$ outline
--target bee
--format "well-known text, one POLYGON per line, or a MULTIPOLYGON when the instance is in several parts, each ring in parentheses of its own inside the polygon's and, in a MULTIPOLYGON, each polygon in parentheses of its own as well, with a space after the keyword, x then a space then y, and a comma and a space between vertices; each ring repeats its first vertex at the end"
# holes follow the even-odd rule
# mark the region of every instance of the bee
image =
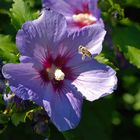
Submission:
POLYGON ((86 56, 92 58, 92 55, 90 51, 85 47, 81 45, 80 45, 78 49, 78 52, 82 54, 82 60, 86 60, 85 59, 86 56))

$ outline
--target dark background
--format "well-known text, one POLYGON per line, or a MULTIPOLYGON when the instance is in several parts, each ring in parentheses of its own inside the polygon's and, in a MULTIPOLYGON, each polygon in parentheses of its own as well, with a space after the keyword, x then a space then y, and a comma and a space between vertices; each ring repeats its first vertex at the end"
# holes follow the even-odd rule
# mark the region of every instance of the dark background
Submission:
MULTIPOLYGON (((103 53, 104 51, 106 57, 117 67, 118 87, 116 91, 111 95, 107 97, 102 98, 99 100, 92 102, 84 101, 82 117, 81 121, 79 125, 75 130, 71 130, 67 132, 61 133, 50 123, 48 130, 46 130, 50 132, 50 140, 65 140, 63 139, 70 140, 136 140, 140 139, 140 70, 136 66, 132 65, 129 61, 121 51, 115 47, 113 47, 117 45, 112 40, 114 34, 120 36, 121 36, 121 31, 119 34, 116 29, 121 28, 122 30, 125 26, 120 23, 119 19, 113 19, 115 17, 105 18, 103 13, 103 18, 105 19, 106 27, 109 33, 104 43, 104 48, 103 53), (117 23, 114 26, 113 22, 117 23)), ((5 125, 0 124, 0 130, 2 130, 5 126, 5 130, 0 132, 0 140, 16 140, 18 139, 23 140, 27 139, 34 140, 44 140, 46 136, 38 135, 34 129, 33 122, 27 119, 26 123, 20 123, 17 127, 13 125, 11 121, 10 121, 5 125)), ((7 35, 11 35, 14 43, 15 39, 16 31, 12 25, 8 13, 9 10, 12 6, 12 0, 0 0, 0 34, 7 35)), ((114 3, 120 4, 121 8, 125 9, 124 10, 124 17, 139 25, 140 23, 140 7, 139 0, 114 0, 114 3)), ((38 0, 31 0, 30 3, 33 9, 37 10, 41 9, 41 2, 38 0)), ((2 103, 0 103, 0 109, 2 112, 5 108, 5 105, 2 103)), ((107 8, 103 11, 108 13, 107 8)), ((129 39, 131 38, 127 38, 126 43, 129 39)))

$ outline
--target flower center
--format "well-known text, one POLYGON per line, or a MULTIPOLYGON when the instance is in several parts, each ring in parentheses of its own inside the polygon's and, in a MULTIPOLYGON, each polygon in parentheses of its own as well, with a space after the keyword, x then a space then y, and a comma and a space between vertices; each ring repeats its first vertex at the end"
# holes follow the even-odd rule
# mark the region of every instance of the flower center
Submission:
POLYGON ((65 75, 60 69, 56 69, 54 74, 55 76, 55 80, 62 81, 60 80, 64 80, 65 75))
POLYGON ((62 70, 58 68, 54 65, 50 66, 52 67, 46 69, 47 75, 49 80, 53 80, 54 79, 58 81, 64 80, 65 75, 62 71, 62 70))
POLYGON ((74 15, 72 17, 75 22, 81 24, 81 26, 84 26, 92 24, 96 22, 97 21, 96 17, 95 17, 92 15, 88 13, 82 13, 74 15))

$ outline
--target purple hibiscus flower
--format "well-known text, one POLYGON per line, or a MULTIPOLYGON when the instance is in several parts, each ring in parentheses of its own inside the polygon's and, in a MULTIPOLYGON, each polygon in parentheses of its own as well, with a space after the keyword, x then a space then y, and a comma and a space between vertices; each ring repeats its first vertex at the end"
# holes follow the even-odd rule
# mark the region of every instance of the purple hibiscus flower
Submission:
POLYGON ((104 26, 101 18, 100 17, 100 11, 97 6, 97 4, 98 0, 42 0, 42 6, 45 7, 51 8, 51 9, 60 13, 64 15, 67 20, 69 29, 73 30, 81 28, 85 26, 91 25, 94 24, 100 24, 100 26, 104 26))
POLYGON ((37 20, 26 22, 18 32, 16 38, 16 43, 21 55, 20 59, 21 63, 19 64, 8 64, 4 65, 2 70, 5 78, 9 81, 9 85, 11 89, 16 95, 24 100, 31 100, 35 102, 46 110, 51 120, 56 126, 60 131, 63 131, 74 128, 78 125, 80 119, 82 103, 84 98, 90 101, 95 100, 105 95, 112 93, 117 82, 116 78, 116 74, 114 70, 108 66, 99 63, 87 56, 84 62, 81 58, 81 54, 77 51, 80 45, 86 46, 90 51, 93 56, 99 54, 102 48, 102 42, 106 33, 104 29, 99 26, 93 27, 85 27, 78 31, 71 33, 67 33, 67 26, 66 22, 65 17, 60 14, 50 10, 51 11, 44 10, 41 15, 37 20))

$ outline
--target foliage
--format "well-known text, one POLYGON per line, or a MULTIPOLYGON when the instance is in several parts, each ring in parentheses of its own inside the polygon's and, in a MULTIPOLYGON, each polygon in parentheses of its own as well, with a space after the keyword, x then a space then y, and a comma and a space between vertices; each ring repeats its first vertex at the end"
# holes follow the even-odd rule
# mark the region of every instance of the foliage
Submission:
MULTIPOLYGON (((42 114, 42 109, 33 103, 29 103, 29 108, 24 107, 23 102, 18 105, 12 102, 13 98, 12 96, 11 103, 9 104, 3 100, 3 93, 0 93, 0 139, 7 140, 11 139, 12 140, 18 139, 43 140, 47 137, 51 140, 112 140, 130 140, 139 139, 140 135, 140 78, 140 25, 139 16, 137 16, 136 11, 140 11, 140 5, 139 0, 99 0, 99 6, 102 12, 101 13, 106 27, 107 33, 104 44, 102 53, 95 59, 101 63, 107 64, 117 70, 118 82, 118 87, 114 94, 110 96, 102 98, 100 100, 93 102, 84 101, 82 116, 79 126, 76 129, 67 131, 62 133, 57 130, 54 125, 48 122, 49 120, 46 114, 42 114), (45 130, 42 124, 42 119, 45 124, 45 130)), ((17 32, 26 21, 32 20, 38 17, 41 5, 41 1, 31 0, 0 0, 0 19, 1 17, 0 26, 0 71, 3 63, 18 63, 19 55, 15 42, 15 36, 17 32)), ((6 83, 0 72, 0 82, 6 83)), ((3 92, 10 96, 10 91, 6 89, 3 92)), ((1 83, 0 84, 1 89, 1 83)))
POLYGON ((34 13, 31 9, 29 3, 25 2, 22 0, 14 0, 14 5, 13 3, 11 10, 10 8, 10 13, 11 21, 13 25, 16 29, 19 29, 22 25, 23 23, 29 20, 32 20, 37 17, 37 13, 34 13))
POLYGON ((139 69, 140 67, 140 44, 139 46, 140 42, 139 38, 140 34, 140 26, 133 22, 131 23, 129 24, 131 25, 127 25, 123 24, 125 26, 121 27, 115 27, 113 30, 113 36, 114 44, 117 46, 115 47, 119 47, 120 51, 122 51, 127 59, 128 59, 130 63, 136 65, 139 69))
POLYGON ((16 62, 18 60, 16 54, 17 56, 18 52, 14 43, 11 41, 10 36, 4 35, 0 35, 0 54, 1 58, 9 62, 11 61, 12 62, 16 62))

